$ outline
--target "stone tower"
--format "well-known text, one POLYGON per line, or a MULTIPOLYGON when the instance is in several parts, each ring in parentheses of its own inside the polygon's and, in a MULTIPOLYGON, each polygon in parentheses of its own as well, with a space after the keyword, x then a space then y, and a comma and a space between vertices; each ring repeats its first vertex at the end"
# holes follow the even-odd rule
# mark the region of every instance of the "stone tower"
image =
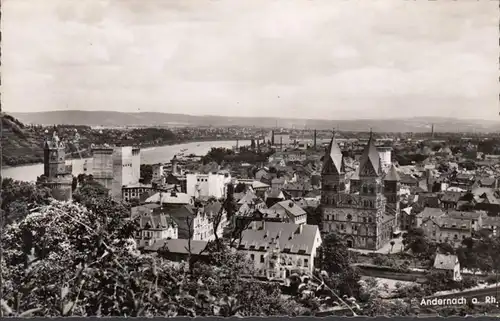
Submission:
POLYGON ((384 178, 384 194, 386 198, 386 212, 388 215, 392 215, 396 217, 396 226, 400 226, 398 224, 400 220, 400 177, 396 170, 395 166, 393 164, 387 173, 384 178))
POLYGON ((44 145, 44 179, 40 182, 44 185, 51 188, 53 197, 58 200, 65 201, 71 200, 72 196, 72 184, 73 178, 71 172, 72 171, 71 166, 66 166, 65 161, 65 145, 58 136, 56 131, 54 131, 52 137, 45 140, 44 145))

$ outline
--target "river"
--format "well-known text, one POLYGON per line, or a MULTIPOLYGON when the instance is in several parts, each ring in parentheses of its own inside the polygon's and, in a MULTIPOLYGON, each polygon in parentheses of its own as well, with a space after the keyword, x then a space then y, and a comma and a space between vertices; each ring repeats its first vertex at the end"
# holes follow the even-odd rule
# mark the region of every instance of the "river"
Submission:
MULTIPOLYGON (((225 148, 230 148, 237 143, 234 141, 205 141, 163 146, 141 149, 141 164, 167 163, 177 154, 181 152, 181 150, 186 149, 183 153, 186 155, 193 154, 200 156, 205 155, 212 147, 225 148)), ((43 174, 43 164, 36 164, 5 168, 2 171, 2 176, 6 178, 9 177, 15 180, 26 181, 36 181, 37 177, 43 174)), ((76 176, 84 172, 83 167, 85 160, 88 160, 88 165, 87 173, 91 175, 92 167, 92 158, 80 159, 67 160, 66 163, 73 165, 73 175, 76 176)), ((240 141, 239 146, 249 145, 251 141, 240 141)))

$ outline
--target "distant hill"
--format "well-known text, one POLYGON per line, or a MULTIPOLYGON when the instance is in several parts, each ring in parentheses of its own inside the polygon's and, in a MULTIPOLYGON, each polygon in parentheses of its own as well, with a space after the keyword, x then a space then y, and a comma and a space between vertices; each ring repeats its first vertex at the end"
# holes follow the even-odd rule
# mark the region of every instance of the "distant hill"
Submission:
POLYGON ((66 110, 64 111, 57 111, 30 113, 11 113, 15 117, 27 124, 40 124, 44 125, 63 124, 113 127, 130 126, 228 126, 233 125, 244 126, 275 127, 277 123, 279 127, 290 128, 328 129, 335 128, 347 131, 368 131, 370 127, 376 132, 430 132, 432 122, 436 132, 455 132, 459 131, 466 132, 500 132, 500 120, 467 120, 450 118, 422 117, 403 119, 374 119, 340 120, 296 119, 258 117, 195 116, 191 115, 148 112, 130 113, 107 111, 90 111, 66 110))

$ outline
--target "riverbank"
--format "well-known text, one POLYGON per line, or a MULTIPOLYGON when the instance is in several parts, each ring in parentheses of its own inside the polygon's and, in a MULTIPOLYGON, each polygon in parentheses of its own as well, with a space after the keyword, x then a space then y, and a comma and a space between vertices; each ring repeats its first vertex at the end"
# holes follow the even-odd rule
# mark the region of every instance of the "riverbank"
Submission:
MULTIPOLYGON (((227 141, 231 141, 242 140, 242 137, 231 138, 223 137, 225 138, 213 137, 206 138, 199 138, 191 140, 178 140, 167 142, 162 142, 158 144, 143 144, 138 146, 142 151, 146 150, 161 147, 171 146, 184 144, 197 143, 216 142, 227 141)), ((34 162, 23 162, 13 166, 11 165, 2 164, 2 169, 19 168, 19 167, 36 165, 43 164, 43 158, 34 162)), ((70 160, 87 159, 92 157, 91 153, 82 153, 82 158, 78 155, 67 155, 65 160, 70 160)), ((83 147, 82 150, 86 150, 83 147)), ((22 155, 18 156, 22 158, 22 155)))
MULTIPOLYGON (((221 148, 232 148, 235 144, 233 140, 225 141, 219 140, 199 141, 194 142, 174 144, 158 146, 143 146, 140 154, 141 164, 148 164, 167 163, 176 155, 182 152, 187 155, 191 154, 200 155, 206 155, 212 147, 221 148)), ((44 166, 42 162, 35 164, 25 165, 6 168, 2 168, 2 176, 5 178, 9 177, 15 180, 24 181, 29 181, 34 182, 44 171, 44 166)), ((68 159, 67 163, 71 163, 72 167, 72 175, 77 176, 80 174, 91 174, 93 170, 92 167, 92 158, 68 159), (87 166, 84 165, 87 161, 87 166)), ((250 144, 250 141, 240 141, 241 146, 250 144)))

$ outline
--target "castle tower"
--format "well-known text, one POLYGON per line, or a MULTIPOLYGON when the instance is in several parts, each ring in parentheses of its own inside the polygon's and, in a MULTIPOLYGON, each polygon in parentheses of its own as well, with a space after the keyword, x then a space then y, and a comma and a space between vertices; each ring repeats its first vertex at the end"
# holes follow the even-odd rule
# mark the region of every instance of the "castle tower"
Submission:
POLYGON ((62 201, 68 201, 72 199, 72 186, 73 178, 68 166, 65 165, 65 145, 58 136, 56 131, 54 130, 52 137, 45 140, 44 145, 44 178, 40 183, 48 187, 52 190, 52 196, 56 199, 62 201))
POLYGON ((398 224, 400 220, 400 177, 396 170, 395 166, 393 164, 384 178, 384 194, 386 198, 386 213, 389 215, 394 215, 396 219, 396 226, 400 226, 398 224))

